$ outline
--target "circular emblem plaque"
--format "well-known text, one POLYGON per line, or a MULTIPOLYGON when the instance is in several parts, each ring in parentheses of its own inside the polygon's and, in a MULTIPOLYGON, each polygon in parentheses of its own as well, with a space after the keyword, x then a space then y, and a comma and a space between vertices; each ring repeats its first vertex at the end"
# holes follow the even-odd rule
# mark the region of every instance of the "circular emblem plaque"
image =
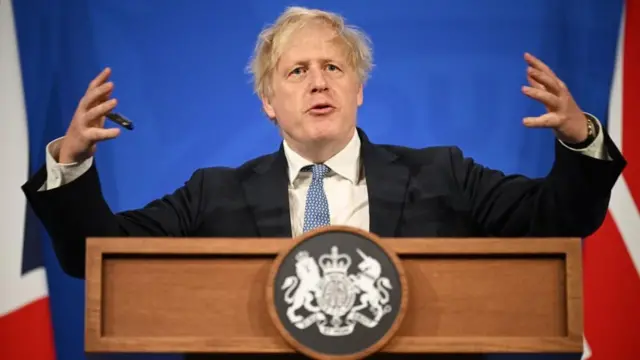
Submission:
POLYGON ((393 336, 403 319, 408 298, 406 282, 401 264, 396 255, 386 249, 375 235, 354 228, 331 226, 309 232, 298 238, 291 247, 277 257, 272 268, 267 288, 267 297, 270 314, 277 328, 288 343, 300 352, 310 357, 320 359, 355 359, 365 357, 381 349, 393 336))

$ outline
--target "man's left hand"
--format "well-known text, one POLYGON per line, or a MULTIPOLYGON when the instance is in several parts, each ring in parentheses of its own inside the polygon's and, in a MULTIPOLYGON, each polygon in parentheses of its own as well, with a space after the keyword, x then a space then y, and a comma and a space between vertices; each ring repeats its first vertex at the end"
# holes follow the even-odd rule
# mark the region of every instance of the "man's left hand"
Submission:
POLYGON ((549 67, 540 60, 529 53, 525 53, 524 58, 529 65, 527 69, 527 78, 530 85, 522 88, 523 93, 531 98, 539 101, 545 106, 547 113, 537 117, 527 117, 523 119, 524 126, 535 128, 552 128, 558 139, 568 144, 575 144, 584 141, 588 136, 587 119, 584 113, 575 102, 566 85, 549 67))

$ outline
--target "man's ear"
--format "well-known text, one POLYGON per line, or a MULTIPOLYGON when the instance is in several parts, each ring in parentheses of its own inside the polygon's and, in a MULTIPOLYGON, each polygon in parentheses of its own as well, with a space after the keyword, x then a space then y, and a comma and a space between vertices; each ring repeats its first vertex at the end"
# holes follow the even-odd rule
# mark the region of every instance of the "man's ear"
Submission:
POLYGON ((357 96, 357 105, 360 106, 363 104, 363 87, 362 83, 359 87, 359 88, 357 96))
POLYGON ((263 94, 261 96, 262 106, 264 111, 270 119, 274 120, 276 116, 275 112, 272 106, 271 107, 271 102, 269 97, 263 94))

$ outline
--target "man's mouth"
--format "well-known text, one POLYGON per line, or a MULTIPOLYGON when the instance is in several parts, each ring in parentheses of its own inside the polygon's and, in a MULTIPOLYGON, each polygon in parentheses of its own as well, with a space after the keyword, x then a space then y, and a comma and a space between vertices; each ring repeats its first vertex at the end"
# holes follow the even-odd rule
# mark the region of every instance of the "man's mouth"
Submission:
POLYGON ((315 105, 308 110, 309 113, 316 115, 320 115, 327 114, 333 111, 335 108, 331 105, 327 103, 321 103, 323 104, 319 104, 315 105))

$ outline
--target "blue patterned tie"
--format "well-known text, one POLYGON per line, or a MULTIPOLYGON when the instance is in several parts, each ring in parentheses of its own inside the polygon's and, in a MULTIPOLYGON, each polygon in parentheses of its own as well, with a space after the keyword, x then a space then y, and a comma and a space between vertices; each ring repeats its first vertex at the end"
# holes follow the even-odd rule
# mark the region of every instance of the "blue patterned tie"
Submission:
POLYGON ((312 181, 307 193, 303 231, 304 232, 323 226, 330 225, 330 217, 328 203, 324 190, 323 183, 324 176, 328 173, 329 169, 325 164, 316 164, 314 165, 303 168, 303 171, 312 171, 312 181))

